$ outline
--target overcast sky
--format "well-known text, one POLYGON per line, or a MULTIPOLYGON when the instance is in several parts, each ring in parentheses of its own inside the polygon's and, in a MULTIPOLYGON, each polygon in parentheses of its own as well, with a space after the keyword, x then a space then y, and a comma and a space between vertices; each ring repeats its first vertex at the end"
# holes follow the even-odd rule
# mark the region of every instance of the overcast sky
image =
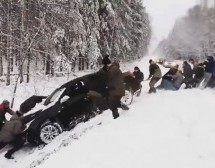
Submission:
POLYGON ((160 40, 167 37, 173 26, 176 19, 181 17, 185 15, 188 9, 193 6, 197 3, 197 0, 143 0, 144 4, 145 5, 147 10, 150 15, 150 18, 152 22, 153 31, 152 48, 154 48, 160 40))

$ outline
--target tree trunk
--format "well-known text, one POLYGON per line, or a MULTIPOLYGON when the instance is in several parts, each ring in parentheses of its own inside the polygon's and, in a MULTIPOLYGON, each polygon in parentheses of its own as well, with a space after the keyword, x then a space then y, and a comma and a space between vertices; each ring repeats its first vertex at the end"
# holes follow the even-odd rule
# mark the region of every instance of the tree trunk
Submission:
POLYGON ((85 60, 82 54, 79 52, 79 69, 78 67, 79 71, 80 71, 84 70, 85 66, 84 63, 85 65, 85 60))
POLYGON ((78 58, 79 60, 78 59, 79 63, 78 70, 81 71, 81 57, 78 58))
POLYGON ((10 71, 13 72, 14 68, 13 70, 13 65, 14 61, 12 53, 10 53, 10 71))
POLYGON ((7 69, 6 82, 6 86, 10 85, 10 57, 9 59, 10 55, 9 57, 10 52, 8 48, 7 51, 7 69))
POLYGON ((2 55, 0 58, 0 76, 3 76, 3 64, 2 55))
POLYGON ((87 71, 89 68, 92 69, 89 65, 89 60, 87 58, 86 63, 86 67, 87 71))
POLYGON ((63 70, 63 61, 61 59, 60 66, 60 68, 59 69, 61 73, 63 70))
POLYGON ((7 19, 7 23, 8 27, 7 30, 8 34, 7 39, 7 69, 6 82, 6 86, 10 85, 10 78, 11 62, 11 58, 10 54, 11 56, 11 50, 10 52, 11 48, 10 43, 11 27, 10 18, 11 14, 10 11, 11 13, 10 6, 11 8, 10 4, 12 2, 9 0, 8 3, 8 8, 7 19))
POLYGON ((45 75, 50 74, 51 68, 50 61, 51 63, 50 55, 47 55, 46 59, 47 57, 46 62, 46 69, 45 74, 47 74, 45 75))
POLYGON ((19 68, 20 79, 20 83, 22 83, 24 81, 23 72, 23 65, 20 65, 19 68))
POLYGON ((20 40, 21 38, 20 45, 20 51, 18 59, 19 72, 20 76, 20 82, 21 84, 24 80, 23 73, 23 67, 24 61, 22 64, 21 61, 22 57, 24 57, 24 40, 23 36, 25 28, 24 25, 25 9, 24 1, 19 2, 21 3, 21 19, 20 34, 20 40))
POLYGON ((51 61, 51 75, 54 76, 54 61, 51 61))
POLYGON ((82 70, 86 69, 85 68, 85 60, 83 56, 82 58, 82 70))
POLYGON ((38 68, 38 58, 37 56, 35 62, 36 60, 35 64, 35 67, 38 68))
MULTIPOLYGON (((3 53, 4 53, 1 49, 0 51, 0 76, 3 76, 3 53)), ((2 42, 2 36, 0 36, 0 42, 2 42)))
POLYGON ((42 70, 45 71, 46 63, 45 57, 43 57, 43 65, 42 70))
POLYGON ((75 60, 72 62, 71 69, 72 72, 75 72, 76 68, 76 57, 75 60))
POLYGON ((27 54, 27 83, 29 83, 30 79, 30 60, 31 62, 30 55, 30 48, 27 52, 28 56, 27 54))

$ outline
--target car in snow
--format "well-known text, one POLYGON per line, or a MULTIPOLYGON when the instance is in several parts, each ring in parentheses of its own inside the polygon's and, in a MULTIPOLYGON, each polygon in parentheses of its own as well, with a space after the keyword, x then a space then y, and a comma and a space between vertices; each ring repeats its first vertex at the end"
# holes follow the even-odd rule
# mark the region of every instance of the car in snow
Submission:
POLYGON ((167 68, 171 68, 177 65, 178 64, 174 61, 164 61, 163 63, 163 67, 167 68))
MULTIPOLYGON (((33 117, 28 126, 26 131, 27 135, 27 141, 33 145, 46 144, 50 143, 53 139, 64 131, 73 129, 78 123, 87 121, 91 118, 99 114, 104 110, 108 109, 107 101, 102 94, 105 93, 105 82, 104 76, 100 73, 92 73, 94 74, 89 74, 70 81, 70 82, 64 84, 60 87, 55 90, 45 99, 44 104, 44 108, 40 110, 35 113, 32 112, 33 117)), ((130 94, 127 97, 131 96, 130 91, 125 91, 130 94)), ((130 98, 126 101, 131 100, 130 98)))
POLYGON ((158 58, 154 60, 156 61, 155 62, 161 65, 165 62, 165 59, 163 58, 158 58))

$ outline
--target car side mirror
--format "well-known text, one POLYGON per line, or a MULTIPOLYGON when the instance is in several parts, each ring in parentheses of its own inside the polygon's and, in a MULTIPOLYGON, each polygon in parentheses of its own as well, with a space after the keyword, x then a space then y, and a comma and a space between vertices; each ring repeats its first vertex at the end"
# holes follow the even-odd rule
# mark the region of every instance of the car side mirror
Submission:
POLYGON ((66 95, 67 96, 62 97, 60 101, 62 103, 63 103, 70 99, 70 97, 66 95))

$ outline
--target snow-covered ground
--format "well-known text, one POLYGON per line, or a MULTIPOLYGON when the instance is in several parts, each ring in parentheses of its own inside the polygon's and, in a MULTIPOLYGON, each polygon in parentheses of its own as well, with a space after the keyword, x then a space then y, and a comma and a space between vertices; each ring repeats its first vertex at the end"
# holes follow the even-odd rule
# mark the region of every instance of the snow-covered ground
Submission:
MULTIPOLYGON (((176 92, 168 91, 159 91, 155 94, 147 95, 148 85, 148 81, 143 81, 143 91, 140 97, 135 97, 129 111, 120 110, 120 118, 113 120, 109 110, 87 122, 79 124, 74 130, 64 133, 58 137, 50 144, 41 149, 37 148, 32 149, 27 146, 15 154, 15 160, 6 160, 4 157, 5 150, 0 152, 0 168, 27 168, 31 167, 44 168, 60 167, 67 168, 75 167, 76 168, 164 168, 215 168, 215 123, 214 104, 215 90, 208 89, 202 90, 199 89, 187 90, 182 89, 176 92)), ((39 82, 24 86, 19 86, 15 107, 18 108, 19 103, 32 94, 36 88, 38 94, 51 94, 49 93, 68 79, 56 79, 49 82, 42 80, 39 82)), ((132 70, 135 65, 139 65, 147 79, 148 73, 148 57, 137 63, 121 66, 125 70, 132 70)), ((0 94, 2 98, 10 98, 10 87, 0 87, 0 94)))

